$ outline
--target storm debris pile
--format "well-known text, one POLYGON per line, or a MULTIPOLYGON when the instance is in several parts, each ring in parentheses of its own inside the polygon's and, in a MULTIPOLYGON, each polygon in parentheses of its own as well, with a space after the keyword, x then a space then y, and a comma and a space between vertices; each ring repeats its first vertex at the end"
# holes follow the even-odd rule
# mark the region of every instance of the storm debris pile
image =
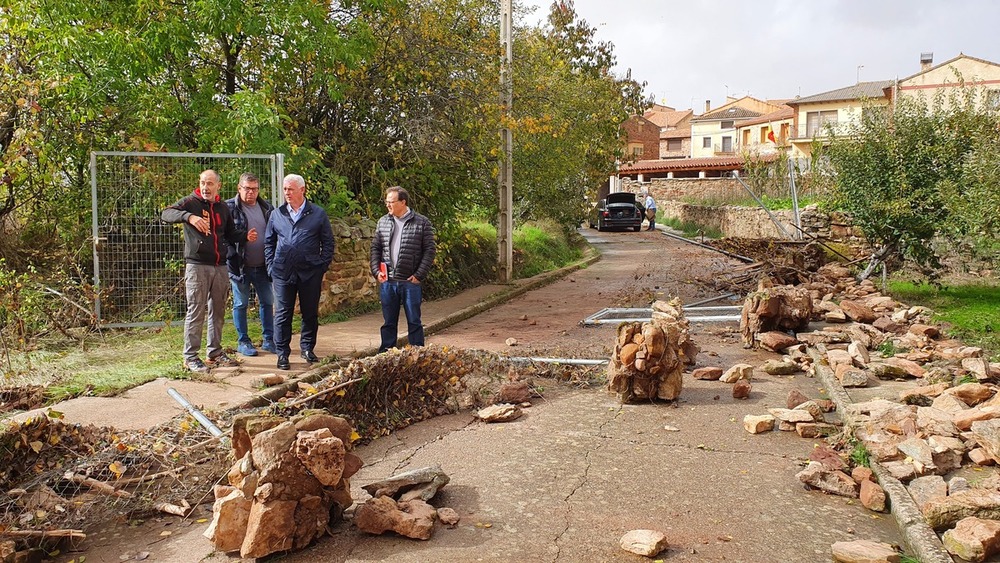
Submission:
POLYGON ((622 323, 618 328, 615 348, 608 366, 608 390, 619 395, 622 402, 646 399, 674 400, 681 394, 684 364, 694 364, 699 349, 690 338, 688 323, 678 299, 669 302, 657 301, 652 304, 652 321, 643 323, 635 322, 622 323))
POLYGON ((290 420, 274 416, 245 415, 234 421, 232 444, 236 462, 228 473, 228 485, 216 485, 212 522, 204 534, 219 551, 239 551, 242 558, 259 558, 278 552, 304 548, 325 532, 331 523, 335 523, 352 503, 349 480, 362 466, 361 458, 350 452, 353 430, 347 420, 321 412, 311 411, 290 420))
POLYGON ((64 423, 57 412, 49 411, 48 415, 6 424, 0 432, 0 530, 16 540, 8 547, 22 553, 41 547, 50 551, 58 548, 60 540, 78 541, 85 538, 87 528, 123 514, 145 514, 157 512, 184 515, 207 493, 220 472, 227 450, 187 416, 144 432, 121 432, 108 428, 64 423))
MULTIPOLYGON (((942 534, 947 551, 971 561, 982 561, 1000 552, 1000 475, 990 467, 1000 463, 1000 365, 985 358, 983 350, 946 337, 931 321, 931 312, 923 307, 909 307, 878 291, 871 281, 856 282, 845 267, 826 265, 796 290, 807 292, 812 308, 811 320, 824 324, 814 331, 784 328, 777 332, 765 332, 762 327, 741 325, 746 343, 759 347, 799 355, 803 346, 814 361, 810 369, 827 373, 845 388, 878 386, 911 382, 916 384, 883 397, 850 405, 843 414, 850 426, 834 439, 845 451, 812 460, 797 477, 811 487, 832 494, 857 497, 871 510, 885 511, 885 494, 868 469, 857 464, 861 453, 890 478, 902 482, 930 527, 942 534), (962 475, 973 467, 979 472, 974 483, 962 475), (856 466, 850 472, 848 460, 856 466)), ((795 411, 810 410, 800 406, 774 410, 768 415, 749 416, 743 421, 748 433, 766 432, 776 419, 786 429, 811 424, 805 412, 790 420, 795 411)))
POLYGON ((407 347, 352 361, 346 367, 317 383, 315 387, 304 387, 300 398, 286 402, 293 411, 300 407, 323 408, 349 418, 363 440, 384 436, 416 422, 474 406, 474 398, 470 399, 466 393, 467 387, 466 376, 480 370, 484 354, 436 344, 422 347, 407 347))

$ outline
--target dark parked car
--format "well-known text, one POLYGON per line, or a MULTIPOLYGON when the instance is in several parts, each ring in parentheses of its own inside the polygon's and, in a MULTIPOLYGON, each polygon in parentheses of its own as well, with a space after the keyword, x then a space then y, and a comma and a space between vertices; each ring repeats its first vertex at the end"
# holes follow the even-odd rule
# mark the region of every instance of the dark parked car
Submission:
POLYGON ((635 194, 627 192, 616 192, 608 195, 606 199, 600 200, 596 206, 592 209, 589 220, 589 226, 600 231, 619 228, 626 229, 630 228, 637 232, 641 230, 641 225, 643 218, 643 212, 636 201, 635 194))

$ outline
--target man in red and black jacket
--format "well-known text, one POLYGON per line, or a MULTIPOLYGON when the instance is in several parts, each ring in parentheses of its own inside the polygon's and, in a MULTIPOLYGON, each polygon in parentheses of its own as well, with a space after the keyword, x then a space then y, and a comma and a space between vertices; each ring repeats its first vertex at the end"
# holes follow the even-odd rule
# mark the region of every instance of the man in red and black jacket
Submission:
POLYGON ((162 220, 169 223, 183 223, 185 243, 185 276, 187 307, 184 335, 184 367, 193 372, 207 372, 209 368, 199 357, 202 334, 207 309, 209 317, 207 355, 208 365, 231 366, 237 364, 224 351, 221 345, 223 326, 230 283, 226 261, 229 244, 253 242, 257 239, 257 230, 242 231, 237 229, 227 205, 219 198, 220 176, 216 171, 208 169, 200 174, 198 189, 167 208, 161 214, 162 220))

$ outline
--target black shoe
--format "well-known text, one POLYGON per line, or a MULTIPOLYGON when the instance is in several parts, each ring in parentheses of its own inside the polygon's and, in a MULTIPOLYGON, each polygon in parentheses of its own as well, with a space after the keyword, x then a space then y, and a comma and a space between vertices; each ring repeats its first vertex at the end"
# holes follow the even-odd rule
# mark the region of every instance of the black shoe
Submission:
POLYGON ((310 363, 314 363, 319 361, 319 358, 310 350, 303 350, 301 353, 301 357, 310 363))
POLYGON ((290 363, 288 357, 283 355, 279 355, 277 361, 277 369, 288 370, 290 369, 290 363))

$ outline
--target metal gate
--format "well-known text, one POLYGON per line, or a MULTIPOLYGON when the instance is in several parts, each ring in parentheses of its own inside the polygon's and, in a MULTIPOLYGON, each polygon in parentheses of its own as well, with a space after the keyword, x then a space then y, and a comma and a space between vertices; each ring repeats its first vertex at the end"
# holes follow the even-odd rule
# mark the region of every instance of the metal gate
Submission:
POLYGON ((227 199, 235 196, 240 174, 247 172, 258 175, 263 193, 270 186, 270 201, 277 204, 284 163, 282 154, 258 155, 97 151, 90 154, 95 303, 94 312, 98 323, 107 326, 153 326, 184 318, 185 309, 183 242, 182 225, 165 224, 160 220, 161 210, 198 188, 199 173, 207 169, 215 169, 221 176, 220 197, 227 199))

